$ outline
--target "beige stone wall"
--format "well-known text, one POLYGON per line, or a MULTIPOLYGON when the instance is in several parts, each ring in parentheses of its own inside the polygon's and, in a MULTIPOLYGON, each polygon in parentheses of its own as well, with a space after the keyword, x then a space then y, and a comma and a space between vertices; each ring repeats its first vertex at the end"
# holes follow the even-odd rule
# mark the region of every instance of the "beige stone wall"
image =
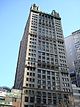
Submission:
POLYGON ((21 102, 19 101, 11 103, 13 104, 13 107, 21 107, 21 102))

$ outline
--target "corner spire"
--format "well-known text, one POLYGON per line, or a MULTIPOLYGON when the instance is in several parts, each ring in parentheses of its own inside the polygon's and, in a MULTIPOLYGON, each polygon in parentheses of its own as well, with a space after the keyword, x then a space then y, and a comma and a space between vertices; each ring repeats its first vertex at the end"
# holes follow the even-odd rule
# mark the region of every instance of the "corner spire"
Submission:
POLYGON ((35 3, 31 6, 31 10, 39 11, 38 10, 39 8, 35 3))

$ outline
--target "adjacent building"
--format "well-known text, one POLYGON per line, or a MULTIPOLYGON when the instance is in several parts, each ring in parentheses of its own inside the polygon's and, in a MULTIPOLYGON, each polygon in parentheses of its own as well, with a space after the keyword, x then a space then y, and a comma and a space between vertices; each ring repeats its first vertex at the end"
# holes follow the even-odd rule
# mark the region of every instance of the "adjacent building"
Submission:
POLYGON ((80 88, 78 87, 74 84, 72 84, 73 94, 73 100, 75 107, 80 107, 80 88))
POLYGON ((22 102, 21 107, 63 107, 60 105, 65 105, 65 107, 71 107, 69 100, 69 95, 70 97, 72 93, 71 88, 70 77, 66 61, 66 53, 65 49, 64 40, 61 22, 61 18, 59 14, 54 9, 51 14, 45 13, 39 10, 39 7, 34 4, 33 4, 30 9, 30 11, 28 19, 25 27, 23 36, 21 41, 20 44, 18 59, 16 72, 15 79, 14 88, 23 90, 22 91, 22 102))
POLYGON ((67 59, 69 70, 69 71, 71 74, 72 83, 74 83, 78 86, 80 86, 80 30, 78 30, 74 32, 69 36, 65 38, 65 42, 67 55, 67 59), (74 81, 73 79, 74 77, 74 81))
POLYGON ((13 89, 12 90, 6 87, 0 87, 0 107, 21 107, 21 90, 13 89))

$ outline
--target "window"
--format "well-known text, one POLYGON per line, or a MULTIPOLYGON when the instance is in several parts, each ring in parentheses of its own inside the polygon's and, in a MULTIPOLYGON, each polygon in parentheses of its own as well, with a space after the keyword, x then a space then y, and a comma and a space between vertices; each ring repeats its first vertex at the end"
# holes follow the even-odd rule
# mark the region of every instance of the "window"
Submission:
POLYGON ((31 87, 31 84, 29 84, 29 87, 31 87))
POLYGON ((24 107, 28 107, 28 105, 24 105, 24 107))
POLYGON ((33 78, 30 78, 30 82, 32 79, 33 78))
POLYGON ((48 77, 46 78, 50 80, 50 76, 46 76, 48 77))
POLYGON ((28 84, 25 85, 28 87, 28 84))
POLYGON ((46 92, 41 93, 43 94, 43 97, 46 97, 46 92))
POLYGON ((37 103, 41 103, 41 98, 37 98, 36 101, 37 99, 37 103))
POLYGON ((41 85, 37 85, 38 88, 41 88, 41 85))
POLYGON ((52 82, 53 88, 55 86, 55 82, 52 82))
POLYGON ((42 74, 45 74, 47 72, 44 70, 42 70, 42 74))
POLYGON ((50 87, 51 83, 50 80, 49 82, 48 80, 47 83, 50 87))
POLYGON ((38 80, 37 83, 40 84, 41 84, 41 80, 38 80))
POLYGON ((47 56, 49 56, 49 53, 46 53, 47 56))
POLYGON ((34 84, 32 84, 32 87, 34 87, 34 84))
POLYGON ((43 103, 46 104, 46 99, 43 99, 43 103))
POLYGON ((47 57, 47 60, 49 60, 49 57, 47 57))
POLYGON ((57 100, 53 100, 53 104, 56 105, 57 104, 57 100))
POLYGON ((38 78, 41 78, 41 74, 38 74, 38 78))
POLYGON ((47 74, 50 75, 50 71, 47 71, 47 74))
POLYGON ((44 75, 42 75, 42 79, 46 79, 46 76, 44 75))
POLYGON ((45 55, 45 52, 42 52, 42 55, 45 55))
POLYGON ((52 77, 52 80, 55 80, 55 77, 52 77))
POLYGON ((26 81, 28 81, 28 78, 26 78, 26 81))
POLYGON ((30 76, 32 76, 32 73, 30 73, 30 76))
POLYGON ((42 83, 44 85, 46 85, 46 81, 43 80, 42 83))
POLYGON ((35 73, 33 73, 33 76, 35 76, 35 73))
POLYGON ((46 87, 47 86, 43 85, 43 89, 46 89, 46 87))
POLYGON ((27 75, 29 75, 29 72, 27 72, 27 75))
POLYGON ((35 79, 33 77, 33 82, 35 82, 35 79))
POLYGON ((45 59, 44 55, 42 58, 43 59, 45 59))
POLYGON ((38 73, 41 73, 41 69, 38 69, 38 73))
POLYGON ((48 93, 48 98, 51 98, 51 93, 48 93))
POLYGON ((29 105, 29 107, 35 107, 33 105, 29 105))
POLYGON ((52 100, 50 99, 48 99, 48 104, 51 104, 52 102, 52 100))
POLYGON ((28 97, 25 97, 25 102, 28 102, 28 97))
POLYGON ((55 75, 54 71, 53 73, 52 71, 52 75, 55 75))
POLYGON ((54 58, 51 58, 51 61, 54 61, 54 58))
POLYGON ((78 93, 80 93, 80 90, 78 90, 78 93))
POLYGON ((33 103, 34 103, 34 97, 30 97, 30 102, 33 103))

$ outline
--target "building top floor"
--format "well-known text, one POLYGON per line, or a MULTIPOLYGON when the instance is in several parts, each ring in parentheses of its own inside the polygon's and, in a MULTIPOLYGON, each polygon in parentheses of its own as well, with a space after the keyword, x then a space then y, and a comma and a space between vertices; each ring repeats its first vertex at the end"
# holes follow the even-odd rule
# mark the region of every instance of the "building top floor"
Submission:
POLYGON ((54 10, 52 10, 51 14, 46 13, 39 10, 39 7, 35 4, 33 4, 30 9, 30 10, 34 12, 39 13, 43 16, 48 17, 53 17, 58 19, 61 20, 59 13, 58 13, 54 10))

